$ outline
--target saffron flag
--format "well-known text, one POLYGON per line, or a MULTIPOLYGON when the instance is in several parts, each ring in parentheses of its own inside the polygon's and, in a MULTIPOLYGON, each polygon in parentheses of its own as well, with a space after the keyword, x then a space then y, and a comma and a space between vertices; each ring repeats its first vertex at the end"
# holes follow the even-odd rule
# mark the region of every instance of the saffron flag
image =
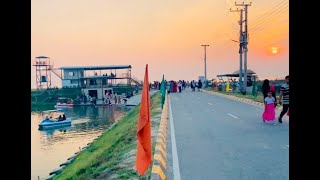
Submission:
POLYGON ((162 99, 161 97, 161 107, 163 110, 164 100, 165 102, 165 97, 166 87, 164 79, 164 74, 161 82, 160 92, 161 94, 162 99))
POLYGON ((148 71, 148 65, 146 65, 145 75, 144 80, 141 102, 140 107, 140 111, 137 129, 137 149, 135 166, 139 175, 143 175, 146 171, 150 165, 152 161, 151 132, 150 111, 150 99, 149 92, 148 71))

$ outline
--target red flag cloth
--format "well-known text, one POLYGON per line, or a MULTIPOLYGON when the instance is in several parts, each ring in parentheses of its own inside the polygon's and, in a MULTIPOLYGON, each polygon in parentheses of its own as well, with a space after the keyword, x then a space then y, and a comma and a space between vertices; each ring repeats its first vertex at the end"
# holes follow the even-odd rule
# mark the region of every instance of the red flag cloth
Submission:
POLYGON ((140 107, 140 112, 137 129, 137 140, 138 138, 137 147, 136 160, 135 165, 139 175, 143 175, 145 173, 152 161, 152 153, 151 136, 151 132, 150 111, 150 100, 149 91, 148 70, 148 65, 146 65, 145 75, 144 80, 141 102, 140 107))

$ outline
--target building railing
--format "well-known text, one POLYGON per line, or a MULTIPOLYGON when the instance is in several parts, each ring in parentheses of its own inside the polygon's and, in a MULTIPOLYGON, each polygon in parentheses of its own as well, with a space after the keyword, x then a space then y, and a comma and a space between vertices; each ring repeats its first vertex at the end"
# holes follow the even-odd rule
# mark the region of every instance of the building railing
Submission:
MULTIPOLYGON (((112 74, 112 76, 111 76, 110 72, 106 77, 111 78, 113 77, 118 78, 129 78, 129 73, 120 73, 112 74)), ((81 77, 83 78, 90 78, 88 77, 92 78, 91 77, 99 76, 103 76, 106 74, 99 75, 101 74, 97 75, 89 75, 81 77)))

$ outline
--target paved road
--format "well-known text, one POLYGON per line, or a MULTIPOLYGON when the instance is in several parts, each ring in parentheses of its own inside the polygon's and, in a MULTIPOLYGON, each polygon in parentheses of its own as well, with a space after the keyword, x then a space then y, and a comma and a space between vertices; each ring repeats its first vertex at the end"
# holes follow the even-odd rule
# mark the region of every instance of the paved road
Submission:
MULTIPOLYGON (((188 90, 179 93, 174 93, 170 94, 171 107, 179 166, 181 180, 276 180, 285 180, 289 179, 289 129, 287 123, 272 125, 264 124, 260 118, 264 108, 247 104, 222 97, 209 94, 202 92, 192 92, 188 90)), ((172 168, 172 160, 171 157, 168 161, 171 170, 172 168)), ((170 173, 168 179, 174 179, 170 173)))

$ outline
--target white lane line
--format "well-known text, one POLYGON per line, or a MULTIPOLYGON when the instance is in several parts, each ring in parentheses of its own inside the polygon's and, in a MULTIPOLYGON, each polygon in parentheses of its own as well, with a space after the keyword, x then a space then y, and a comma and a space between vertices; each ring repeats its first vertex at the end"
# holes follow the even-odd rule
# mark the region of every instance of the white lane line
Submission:
POLYGON ((177 151, 175 135, 173 119, 172 113, 171 106, 170 98, 168 98, 169 102, 170 119, 171 134, 172 150, 173 166, 173 170, 174 180, 181 180, 180 176, 180 172, 178 156, 177 151))
POLYGON ((210 105, 214 105, 212 103, 208 103, 210 105))
POLYGON ((234 118, 239 119, 239 118, 229 113, 228 114, 228 115, 234 118))

